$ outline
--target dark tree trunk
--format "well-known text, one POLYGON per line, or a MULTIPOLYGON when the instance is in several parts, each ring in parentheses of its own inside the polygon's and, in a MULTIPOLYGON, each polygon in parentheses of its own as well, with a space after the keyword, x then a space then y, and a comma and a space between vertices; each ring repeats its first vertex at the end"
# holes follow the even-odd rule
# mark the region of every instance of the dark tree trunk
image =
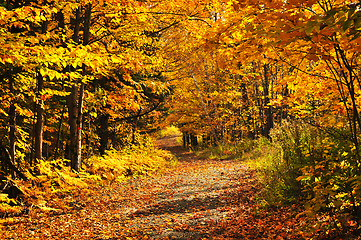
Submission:
MULTIPOLYGON (((82 140, 83 108, 84 95, 85 83, 81 81, 79 88, 79 90, 77 84, 72 87, 71 94, 67 97, 67 102, 69 114, 70 135, 69 154, 69 158, 71 161, 71 167, 76 171, 80 171, 82 163, 82 140)), ((87 45, 89 42, 90 32, 91 16, 91 12, 92 4, 88 3, 85 7, 84 15, 82 18, 83 7, 79 7, 76 11, 76 16, 73 35, 73 40, 77 43, 79 43, 80 39, 79 37, 81 25, 83 25, 83 45, 87 45)), ((83 75, 86 74, 85 70, 87 66, 83 65, 82 70, 83 75)))
MULTIPOLYGON (((76 83, 72 88, 71 87, 70 93, 67 98, 67 103, 69 120, 70 134, 69 139, 70 137, 70 142, 68 146, 68 154, 67 158, 71 161, 71 166, 75 171, 76 169, 73 168, 77 165, 76 162, 78 160, 77 155, 77 137, 78 129, 77 131, 78 106, 77 101, 78 91, 78 87, 76 83)), ((74 42, 78 43, 79 41, 79 36, 81 21, 81 7, 80 7, 76 9, 74 24, 74 29, 72 38, 74 42)))
MULTIPOLYGON (((16 149, 16 108, 14 102, 12 102, 12 103, 9 110, 9 121, 10 129, 9 134, 10 150, 9 154, 10 156, 10 160, 14 166, 15 165, 16 165, 15 155, 16 149)), ((14 92, 13 85, 13 79, 10 79, 9 86, 10 92, 14 92)), ((15 176, 15 171, 12 171, 11 173, 14 178, 15 176)))
POLYGON ((10 107, 9 112, 9 120, 10 130, 9 134, 10 146, 10 156, 13 163, 15 164, 16 160, 15 162, 16 141, 16 109, 14 104, 13 103, 10 107))
POLYGON ((99 116, 99 123, 98 134, 100 138, 100 144, 99 151, 102 156, 104 154, 106 149, 107 149, 109 138, 109 115, 105 114, 103 114, 99 116))
POLYGON ((24 180, 28 180, 28 179, 19 169, 13 162, 11 159, 10 153, 9 153, 8 149, 1 144, 0 145, 0 157, 1 161, 0 162, 7 164, 11 170, 15 172, 20 178, 24 180))
POLYGON ((38 162, 42 159, 43 155, 43 143, 44 123, 44 110, 43 105, 44 103, 42 99, 40 94, 44 87, 44 81, 43 76, 41 76, 39 72, 37 75, 38 87, 38 100, 36 108, 37 116, 37 120, 35 128, 35 156, 36 162, 38 162))
POLYGON ((81 24, 81 20, 82 8, 81 6, 76 9, 74 25, 74 29, 73 33, 72 38, 74 42, 79 43, 79 36, 81 24))
POLYGON ((189 134, 184 132, 183 133, 183 146, 185 147, 189 147, 190 143, 190 141, 189 134))
POLYGON ((65 108, 64 106, 61 114, 61 118, 60 118, 58 127, 56 143, 54 153, 54 159, 57 159, 60 145, 61 131, 62 123, 63 125, 64 113, 65 108))
MULTIPOLYGON (((44 127, 44 102, 42 99, 41 92, 43 91, 44 87, 44 79, 40 72, 37 72, 37 96, 38 100, 36 104, 36 119, 37 119, 35 127, 35 161, 38 162, 43 158, 43 149, 44 127)), ((48 22, 43 22, 42 25, 42 33, 46 33, 47 32, 48 22)))
POLYGON ((190 139, 192 148, 193 147, 197 147, 198 145, 198 140, 196 135, 194 134, 190 134, 190 139))
POLYGON ((264 127, 263 130, 263 135, 268 138, 269 138, 270 130, 272 129, 273 125, 273 118, 272 107, 273 106, 269 105, 270 101, 269 94, 270 80, 270 76, 271 72, 270 71, 269 64, 264 64, 264 81, 263 83, 264 95, 265 121, 264 127))
POLYGON ((68 121, 70 129, 70 137, 69 135, 70 141, 68 147, 68 153, 67 158, 71 160, 72 164, 71 164, 73 168, 73 163, 77 158, 76 159, 77 148, 77 113, 78 115, 77 106, 77 102, 76 98, 78 90, 78 86, 73 86, 70 94, 67 98, 67 103, 69 119, 68 121))

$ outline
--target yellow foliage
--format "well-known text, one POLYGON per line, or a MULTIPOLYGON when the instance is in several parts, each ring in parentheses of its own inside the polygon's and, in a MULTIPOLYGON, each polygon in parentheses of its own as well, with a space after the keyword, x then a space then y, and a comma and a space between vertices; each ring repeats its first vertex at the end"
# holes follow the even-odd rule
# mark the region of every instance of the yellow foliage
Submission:
POLYGON ((87 185, 83 178, 79 178, 79 175, 71 171, 66 165, 66 160, 61 159, 54 161, 41 161, 38 166, 40 171, 40 175, 36 177, 35 181, 41 183, 50 187, 54 189, 52 186, 58 186, 64 189, 69 189, 76 187, 83 188, 87 187, 87 185))
MULTIPOLYGON (((26 203, 27 206, 32 206, 31 208, 46 212, 50 211, 60 212, 64 209, 68 208, 67 202, 59 199, 59 197, 69 196, 70 198, 80 192, 83 194, 89 193, 92 189, 96 189, 95 185, 98 185, 100 181, 106 182, 123 181, 130 177, 138 177, 162 171, 176 164, 176 160, 170 152, 158 149, 148 143, 144 143, 140 146, 131 146, 121 150, 108 150, 104 156, 94 156, 87 160, 85 168, 80 172, 76 172, 72 171, 66 160, 40 161, 36 168, 37 176, 31 177, 31 181, 13 180, 19 186, 25 195, 21 201, 26 203)), ((7 216, 21 213, 25 206, 21 204, 17 206, 10 206, 11 203, 18 204, 18 200, 13 200, 8 198, 7 194, 0 194, 0 215, 7 216)), ((30 173, 25 175, 31 176, 30 173)))
POLYGON ((157 137, 160 138, 172 136, 176 136, 174 135, 180 136, 182 134, 180 130, 178 130, 180 129, 174 126, 169 126, 159 132, 158 134, 157 132, 157 137))
POLYGON ((133 177, 152 174, 157 171, 161 171, 168 167, 171 167, 175 162, 175 158, 169 152, 155 148, 151 146, 133 146, 119 151, 114 149, 107 151, 105 155, 101 157, 97 156, 93 156, 89 161, 91 164, 87 167, 86 171, 103 178, 112 181, 120 181, 128 177, 133 177))
MULTIPOLYGON (((11 206, 6 203, 0 203, 0 216, 7 216, 21 213, 21 207, 17 206, 11 206)), ((0 222, 1 224, 1 220, 0 222)))

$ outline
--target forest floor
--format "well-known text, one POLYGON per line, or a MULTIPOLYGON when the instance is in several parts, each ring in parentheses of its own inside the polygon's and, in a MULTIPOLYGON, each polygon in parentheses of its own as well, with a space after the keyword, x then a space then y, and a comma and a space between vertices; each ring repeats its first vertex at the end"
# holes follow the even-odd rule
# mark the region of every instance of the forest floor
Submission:
POLYGON ((163 173, 147 177, 134 179, 121 183, 115 183, 105 186, 97 185, 92 193, 81 192, 64 198, 68 205, 67 210, 57 211, 31 211, 26 215, 5 219, 0 226, 0 239, 306 239, 311 236, 301 231, 303 223, 291 209, 296 207, 272 209, 267 210, 258 208, 256 202, 256 197, 260 189, 255 176, 255 171, 238 161, 219 161, 207 159, 201 159, 191 152, 181 147, 174 136, 157 141, 158 146, 168 150, 177 156, 179 163, 176 167, 167 170, 163 173))

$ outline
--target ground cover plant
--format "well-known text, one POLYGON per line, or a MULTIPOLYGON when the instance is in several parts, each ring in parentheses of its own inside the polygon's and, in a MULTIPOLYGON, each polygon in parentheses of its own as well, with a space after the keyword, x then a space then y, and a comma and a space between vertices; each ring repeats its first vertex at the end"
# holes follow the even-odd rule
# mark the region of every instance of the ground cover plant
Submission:
POLYGON ((111 150, 102 156, 94 156, 84 163, 84 169, 80 172, 75 172, 71 170, 66 160, 42 161, 38 166, 38 173, 36 177, 30 175, 28 181, 20 180, 14 180, 10 182, 19 189, 19 193, 13 197, 11 194, 2 194, 1 205, 1 217, 10 217, 20 215, 34 210, 45 211, 62 212, 69 208, 69 202, 62 199, 67 195, 72 202, 72 196, 80 193, 86 195, 94 194, 93 190, 98 188, 98 186, 106 186, 111 185, 116 182, 122 182, 126 181, 130 178, 142 177, 161 172, 176 165, 177 161, 175 157, 166 151, 155 148, 150 142, 134 146, 130 146, 121 150, 111 150))

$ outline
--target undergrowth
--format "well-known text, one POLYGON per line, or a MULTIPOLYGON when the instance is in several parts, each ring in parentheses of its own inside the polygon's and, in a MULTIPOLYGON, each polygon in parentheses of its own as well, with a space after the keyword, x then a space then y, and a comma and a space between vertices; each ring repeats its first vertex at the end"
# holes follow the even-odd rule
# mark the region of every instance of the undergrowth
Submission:
POLYGON ((197 155, 203 158, 216 159, 223 160, 234 159, 243 160, 247 159, 247 155, 254 147, 255 141, 253 140, 247 139, 243 139, 237 142, 222 142, 218 144, 215 146, 205 146, 201 148, 199 148, 196 152, 197 155))
POLYGON ((82 171, 78 172, 72 171, 69 166, 68 160, 61 159, 50 161, 41 161, 37 166, 38 175, 34 176, 28 172, 29 181, 15 180, 13 181, 23 194, 16 199, 9 199, 7 194, 0 194, 0 216, 4 217, 17 215, 29 210, 34 210, 59 212, 68 209, 69 207, 64 199, 67 198, 71 199, 73 196, 90 194, 97 186, 113 184, 115 182, 125 181, 129 178, 139 177, 160 172, 177 164, 177 160, 170 152, 155 148, 148 139, 140 144, 129 146, 123 149, 118 150, 114 149, 108 151, 102 156, 94 156, 84 161, 82 171))
POLYGON ((234 143, 220 144, 216 147, 212 147, 202 152, 211 158, 220 159, 237 159, 257 170, 259 183, 263 186, 257 196, 259 209, 271 208, 283 206, 292 206, 296 204, 301 206, 301 215, 307 218, 312 231, 321 231, 329 237, 336 232, 353 235, 361 231, 361 174, 360 153, 351 141, 347 141, 348 129, 322 129, 300 121, 285 120, 280 124, 275 126, 270 133, 270 139, 261 137, 253 140, 244 140, 234 143))
POLYGON ((105 179, 112 181, 121 181, 129 177, 135 177, 147 175, 164 170, 175 165, 177 161, 172 154, 166 151, 155 148, 152 146, 131 146, 119 151, 113 149, 105 152, 107 153, 103 157, 93 156, 90 160, 86 170, 90 173, 105 179))

